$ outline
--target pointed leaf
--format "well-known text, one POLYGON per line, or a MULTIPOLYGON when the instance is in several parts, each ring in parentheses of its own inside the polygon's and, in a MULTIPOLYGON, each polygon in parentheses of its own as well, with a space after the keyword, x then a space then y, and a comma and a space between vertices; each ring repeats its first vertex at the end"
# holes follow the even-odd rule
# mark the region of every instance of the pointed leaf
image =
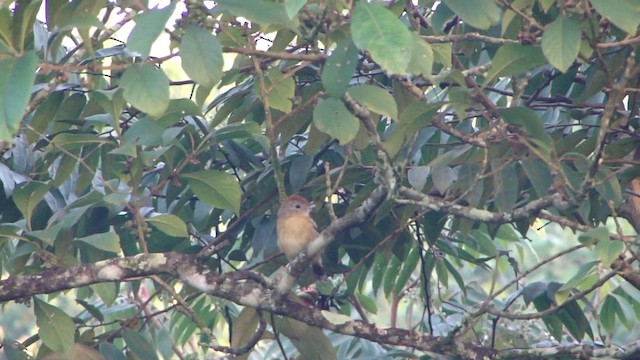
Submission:
POLYGON ((141 65, 135 65, 126 69, 121 78, 120 85, 124 90, 123 97, 134 106, 147 113, 157 118, 163 115, 169 104, 170 97, 169 90, 169 80, 163 71, 150 64, 143 64, 141 65))
POLYGON ((348 93, 352 96, 354 100, 368 108, 369 110, 378 114, 385 115, 392 119, 397 120, 398 118, 397 106, 395 100, 391 94, 385 90, 377 86, 371 85, 362 85, 349 88, 348 93))
POLYGON ((494 0, 474 0, 473 6, 470 6, 468 0, 444 0, 443 2, 466 23, 478 29, 485 30, 499 22, 500 18, 500 12, 494 0))
POLYGON ((562 72, 564 72, 571 66, 578 55, 581 41, 581 30, 580 25, 575 19, 559 16, 556 20, 547 27, 543 34, 541 44, 543 53, 552 65, 562 72))
POLYGON ((136 331, 126 328, 121 331, 122 336, 130 350, 137 356, 142 359, 152 360, 156 360, 158 359, 155 348, 143 335, 136 331))
POLYGON ((402 22, 390 11, 379 5, 362 1, 357 3, 352 16, 351 29, 353 41, 358 48, 363 51, 368 51, 373 59, 384 69, 393 74, 405 74, 411 57, 413 42, 412 34, 402 22))
POLYGON ((431 76, 432 69, 434 58, 433 50, 430 44, 423 40, 416 34, 412 32, 413 42, 414 42, 413 49, 407 72, 414 75, 421 75, 425 77, 431 76))
POLYGON ((45 183, 36 181, 28 181, 30 182, 25 182, 18 185, 13 194, 13 199, 16 205, 25 218, 28 224, 30 224, 33 210, 44 197, 49 189, 49 185, 45 183))
MULTIPOLYGON (((268 94, 269 107, 287 113, 291 111, 293 105, 292 100, 295 94, 295 80, 291 77, 286 77, 282 74, 275 71, 267 73, 264 79, 265 81, 265 86, 268 94)), ((262 99, 263 95, 258 81, 256 81, 254 85, 254 92, 262 99)))
POLYGON ((127 41, 127 48, 131 51, 139 53, 144 58, 148 57, 152 46, 154 42, 163 31, 167 22, 173 13, 175 8, 175 4, 172 4, 162 9, 153 9, 138 15, 134 19, 136 25, 131 32, 127 41))
POLYGON ((492 161, 491 163, 494 174, 493 178, 494 180, 495 203, 499 211, 506 212, 512 211, 519 195, 518 178, 513 164, 509 164, 505 166, 499 161, 492 161))
POLYGON ((595 247, 596 255, 601 262, 607 267, 611 265, 622 252, 625 248, 624 243, 619 240, 613 240, 608 236, 599 240, 595 247))
POLYGON ((181 41, 180 52, 182 67, 189 77, 201 85, 208 87, 216 85, 220 80, 224 63, 222 55, 222 48, 216 37, 208 31, 196 25, 191 25, 186 29, 181 41))
POLYGON ((598 12, 618 27, 631 35, 635 35, 639 24, 640 24, 640 7, 637 0, 616 0, 615 6, 612 6, 612 2, 609 0, 591 0, 591 3, 598 12))
POLYGON ((357 135, 360 125, 358 119, 347 109, 342 101, 332 98, 320 100, 313 111, 313 121, 317 129, 337 139, 341 144, 345 144, 352 140, 357 135))
POLYGON ((177 237, 188 237, 187 227, 183 220, 177 216, 172 214, 164 214, 145 219, 146 221, 164 233, 170 236, 177 237))
POLYGON ((330 96, 337 98, 341 97, 347 89, 351 78, 358 63, 358 51, 354 44, 350 38, 345 38, 337 43, 336 47, 326 61, 322 71, 321 78, 323 86, 327 91, 330 96))
POLYGON ((120 252, 120 239, 117 233, 113 230, 109 232, 95 234, 84 237, 78 238, 75 241, 83 242, 96 248, 104 251, 115 252, 120 252))
POLYGON ((499 76, 506 77, 522 73, 539 66, 544 65, 547 61, 540 47, 523 45, 508 44, 500 47, 493 58, 492 66, 487 75, 484 82, 485 85, 489 84, 492 80, 499 76))
POLYGON ((13 136, 17 131, 25 109, 29 101, 36 73, 36 66, 38 59, 36 55, 33 51, 25 52, 21 57, 0 60, 0 140, 11 142, 13 141, 13 136))
POLYGON ((64 311, 37 298, 34 298, 34 311, 38 328, 38 333, 44 344, 55 352, 66 353, 73 347, 74 343, 75 328, 72 319, 64 311))
POLYGON ((239 215, 241 198, 241 190, 237 179, 232 175, 215 170, 206 170, 197 172, 181 174, 181 177, 185 178, 189 183, 194 193, 198 198, 205 203, 218 208, 230 210, 239 215))

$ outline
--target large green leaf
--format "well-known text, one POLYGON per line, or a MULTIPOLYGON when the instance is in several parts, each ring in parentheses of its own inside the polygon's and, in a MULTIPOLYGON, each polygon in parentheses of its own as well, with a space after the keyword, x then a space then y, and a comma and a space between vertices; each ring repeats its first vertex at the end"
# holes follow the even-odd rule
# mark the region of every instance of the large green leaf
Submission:
POLYGON ((487 75, 484 82, 485 85, 489 84, 496 77, 506 77, 520 74, 526 71, 539 66, 544 65, 547 61, 540 47, 534 46, 508 44, 500 46, 492 60, 492 66, 487 75))
POLYGON ((91 246, 104 251, 115 252, 120 251, 120 239, 118 235, 115 231, 109 231, 111 232, 100 233, 78 238, 75 240, 77 241, 85 243, 91 246))
POLYGON ((393 13, 379 5, 369 3, 365 1, 357 2, 357 4, 352 16, 351 29, 353 42, 360 50, 369 52, 371 56, 382 68, 391 73, 396 74, 401 74, 405 73, 411 59, 413 43, 413 38, 411 33, 407 28, 393 13))
POLYGON ((605 201, 612 203, 615 208, 617 208, 622 204, 623 198, 623 192, 618 179, 612 171, 607 167, 603 166, 598 172, 595 177, 595 186, 598 193, 602 196, 605 201))
POLYGON ((413 49, 407 72, 414 75, 422 75, 426 77, 430 77, 434 60, 434 53, 430 44, 423 40, 416 34, 412 32, 413 43, 414 41, 413 49))
POLYGON ((18 57, 8 58, 0 61, 0 140, 5 141, 12 142, 13 136, 18 129, 22 117, 31 95, 32 88, 36 74, 36 66, 38 59, 34 51, 29 51, 18 57))
POLYGON ((289 14, 292 10, 291 6, 286 7, 280 3, 263 0, 245 0, 241 1, 235 0, 219 0, 215 2, 224 9, 230 12, 234 15, 242 17, 262 25, 278 24, 283 25, 291 29, 297 29, 297 18, 290 18, 289 14))
POLYGON ((30 181, 19 184, 13 194, 13 200, 27 222, 28 226, 30 226, 34 208, 38 205, 38 203, 42 200, 49 189, 49 184, 36 181, 30 181))
MULTIPOLYGON (((232 329, 231 346, 236 348, 244 345, 254 336, 258 326, 259 320, 259 316, 256 312, 255 308, 245 307, 239 313, 236 318, 232 329)), ((238 360, 248 359, 249 353, 235 357, 238 360)))
POLYGON ((56 352, 65 353, 69 351, 74 344, 75 327, 72 320, 64 311, 37 298, 34 298, 34 311, 38 328, 38 333, 44 344, 49 348, 56 352))
POLYGON ((127 48, 132 51, 140 54, 144 58, 148 57, 152 46, 157 37, 162 33, 167 22, 173 13, 175 8, 175 3, 160 10, 158 9, 153 9, 138 15, 134 19, 136 25, 131 32, 127 41, 127 48))
POLYGON ((169 104, 170 97, 169 90, 169 80, 163 71, 150 64, 144 64, 140 65, 135 65, 127 69, 123 74, 120 81, 120 85, 124 90, 124 98, 134 106, 147 113, 157 118, 163 115, 169 104))
POLYGON ((579 53, 581 37, 581 31, 580 24, 574 18, 567 18, 560 16, 545 29, 541 42, 542 50, 549 63, 564 73, 573 63, 579 53))
POLYGON ((517 125, 523 127, 531 138, 537 140, 546 147, 545 151, 549 151, 553 144, 553 141, 545 129, 543 121, 533 110, 523 107, 513 107, 511 108, 500 109, 500 113, 509 124, 517 125))
POLYGON ((396 103, 392 95, 387 91, 377 86, 371 85, 362 85, 349 88, 348 92, 354 100, 368 108, 369 110, 378 114, 385 115, 391 119, 396 120, 398 119, 398 112, 396 103))
POLYGON ((130 350, 141 359, 152 360, 157 360, 158 358, 155 346, 141 334, 139 332, 126 328, 124 328, 121 333, 123 338, 127 345, 130 350))
POLYGON ((177 237, 187 237, 188 233, 186 225, 178 216, 171 214, 164 214, 145 219, 147 220, 145 221, 164 233, 170 236, 177 237))
MULTIPOLYGON (((278 71, 272 71, 267 73, 264 79, 270 108, 282 111, 282 112, 286 113, 292 110, 293 105, 292 100, 295 94, 295 81, 292 77, 288 77, 278 71)), ((254 90, 259 97, 263 98, 259 83, 256 79, 254 86, 254 90)))
POLYGON ((444 3, 466 23, 476 28, 485 30, 492 26, 497 24, 500 19, 500 12, 494 0, 474 0, 471 5, 468 0, 443 0, 444 3))
POLYGON ((337 98, 341 97, 347 89, 351 78, 358 63, 358 53, 357 49, 350 38, 345 38, 336 44, 336 47, 326 61, 321 76, 322 83, 328 94, 337 98))
POLYGON ((640 1, 636 0, 616 0, 614 5, 610 0, 591 0, 591 5, 602 15, 618 27, 631 35, 635 35, 639 24, 640 24, 640 1))
POLYGON ((500 160, 495 160, 491 162, 492 169, 494 172, 493 180, 494 179, 495 204, 499 211, 506 212, 512 211, 519 195, 518 177, 513 164, 508 164, 504 165, 500 160))
POLYGON ((222 70, 224 62, 222 55, 222 48, 216 37, 208 31, 196 25, 191 25, 186 29, 181 41, 180 50, 181 63, 184 71, 194 80, 198 83, 206 87, 210 87, 219 82, 222 75, 222 70))
POLYGON ((313 121, 317 129, 337 139, 341 144, 345 144, 352 140, 357 135, 359 127, 359 121, 345 106, 343 102, 337 99, 329 98, 320 100, 316 106, 313 113, 313 121))
POLYGON ((604 266, 609 266, 614 262, 623 250, 624 252, 625 247, 623 242, 619 240, 614 240, 607 236, 601 238, 597 243, 595 247, 595 252, 598 259, 602 262, 604 266))
POLYGON ((201 171, 181 174, 181 177, 185 178, 196 196, 205 203, 218 208, 230 210, 239 215, 241 198, 241 190, 237 179, 232 175, 215 170, 205 170, 201 171))

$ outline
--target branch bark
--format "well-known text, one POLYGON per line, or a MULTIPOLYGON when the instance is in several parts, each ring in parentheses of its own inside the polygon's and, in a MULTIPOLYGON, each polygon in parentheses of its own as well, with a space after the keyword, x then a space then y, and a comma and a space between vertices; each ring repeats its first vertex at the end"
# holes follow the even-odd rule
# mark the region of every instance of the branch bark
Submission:
POLYGON ((0 302, 16 300, 40 294, 47 294, 102 282, 134 280, 146 276, 164 274, 175 276, 185 283, 199 290, 214 296, 226 299, 241 305, 248 306, 298 320, 310 325, 342 334, 362 338, 382 344, 412 347, 423 351, 448 352, 447 348, 439 342, 437 338, 418 332, 396 328, 378 328, 374 324, 370 324, 308 306, 288 297, 278 302, 272 295, 273 291, 268 285, 267 278, 260 273, 239 271, 223 274, 218 274, 199 263, 196 254, 168 253, 139 254, 135 256, 106 260, 91 264, 83 264, 64 268, 47 270, 37 275, 19 275, 0 281, 0 302))

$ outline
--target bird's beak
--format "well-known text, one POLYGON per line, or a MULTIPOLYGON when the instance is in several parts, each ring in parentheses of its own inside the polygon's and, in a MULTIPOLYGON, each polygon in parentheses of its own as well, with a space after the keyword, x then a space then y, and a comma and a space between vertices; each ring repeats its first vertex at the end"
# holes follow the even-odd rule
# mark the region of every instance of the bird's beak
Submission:
POLYGON ((314 210, 316 206, 314 203, 310 203, 309 208, 310 210, 314 210))

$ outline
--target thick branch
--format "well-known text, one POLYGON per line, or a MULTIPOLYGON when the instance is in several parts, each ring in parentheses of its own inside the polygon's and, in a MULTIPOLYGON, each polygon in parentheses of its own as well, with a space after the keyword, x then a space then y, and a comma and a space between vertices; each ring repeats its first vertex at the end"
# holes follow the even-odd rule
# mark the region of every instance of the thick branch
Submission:
POLYGON ((561 195, 557 193, 553 194, 534 200, 519 208, 517 208, 510 212, 495 212, 462 205, 437 198, 406 187, 401 187, 399 191, 401 197, 394 200, 401 204, 410 204, 437 211, 443 211, 453 215, 458 216, 477 221, 492 223, 507 223, 527 218, 536 215, 542 210, 552 206, 559 209, 565 209, 570 205, 563 200, 561 195))
MULTIPOLYGON (((266 287, 266 279, 260 274, 252 272, 236 272, 220 275, 199 264, 195 254, 168 253, 152 253, 108 260, 90 264, 77 265, 62 269, 51 269, 36 275, 19 275, 0 281, 0 302, 20 299, 36 295, 71 289, 101 282, 125 281, 155 274, 168 274, 179 277, 185 283, 211 295, 229 300, 241 305, 248 306, 298 320, 307 324, 346 335, 359 337, 383 344, 410 347, 425 351, 445 352, 449 349, 444 348, 437 342, 437 338, 404 329, 392 328, 382 329, 370 324, 310 307, 289 298, 276 302, 271 295, 273 291, 266 287)), ((341 224, 349 220, 343 218, 341 224)))

